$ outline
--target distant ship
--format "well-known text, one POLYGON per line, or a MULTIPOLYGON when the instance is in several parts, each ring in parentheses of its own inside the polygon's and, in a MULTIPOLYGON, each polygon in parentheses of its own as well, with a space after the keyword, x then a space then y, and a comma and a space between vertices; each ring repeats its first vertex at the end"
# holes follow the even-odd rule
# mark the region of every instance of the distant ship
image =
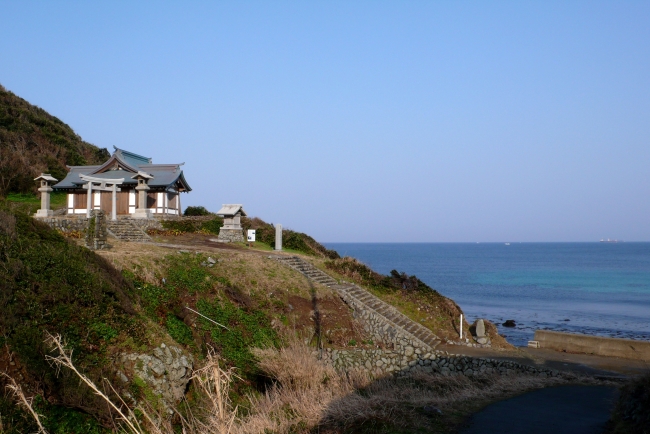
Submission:
POLYGON ((510 246, 510 243, 508 242, 504 244, 507 246, 510 246))
POLYGON ((609 239, 601 239, 600 242, 603 243, 614 243, 623 242, 618 240, 607 238, 609 239))

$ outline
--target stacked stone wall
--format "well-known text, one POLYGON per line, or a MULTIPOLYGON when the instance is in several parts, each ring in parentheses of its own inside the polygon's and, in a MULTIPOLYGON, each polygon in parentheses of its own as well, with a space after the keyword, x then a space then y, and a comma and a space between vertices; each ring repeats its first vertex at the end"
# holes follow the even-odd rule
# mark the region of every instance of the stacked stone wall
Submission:
POLYGON ((371 349, 347 350, 325 349, 322 354, 324 362, 332 364, 338 371, 360 370, 368 372, 376 376, 391 374, 401 376, 409 375, 416 372, 435 373, 447 376, 454 375, 474 376, 490 374, 504 375, 523 374, 535 375, 541 377, 554 377, 559 375, 558 371, 525 365, 510 361, 471 357, 462 355, 455 355, 439 351, 425 353, 419 348, 406 347, 395 350, 371 349))
POLYGON ((409 352, 417 350, 419 352, 431 352, 432 348, 399 326, 390 321, 365 304, 357 300, 344 292, 339 292, 339 295, 344 301, 353 311, 353 316, 358 320, 365 330, 373 339, 384 344, 392 349, 409 352))
POLYGON ((199 216, 186 216, 164 215, 157 215, 153 215, 156 220, 175 220, 192 221, 203 222, 212 220, 216 217, 215 215, 199 216))
POLYGON ((88 226, 88 220, 85 215, 83 216, 60 216, 49 217, 43 218, 39 217, 38 220, 48 225, 52 228, 64 232, 85 231, 88 226))
POLYGON ((218 238, 217 239, 223 242, 245 242, 243 232, 240 228, 239 230, 233 229, 225 229, 222 227, 219 232, 218 238))
MULTIPOLYGON (((85 231, 88 227, 88 220, 85 215, 62 215, 64 216, 40 217, 37 219, 48 225, 54 229, 64 232, 81 231, 85 231)), ((214 219, 214 216, 173 216, 157 217, 150 219, 134 219, 129 216, 120 216, 119 219, 128 219, 137 227, 145 232, 149 229, 163 229, 162 224, 162 220, 184 220, 204 222, 214 219)))

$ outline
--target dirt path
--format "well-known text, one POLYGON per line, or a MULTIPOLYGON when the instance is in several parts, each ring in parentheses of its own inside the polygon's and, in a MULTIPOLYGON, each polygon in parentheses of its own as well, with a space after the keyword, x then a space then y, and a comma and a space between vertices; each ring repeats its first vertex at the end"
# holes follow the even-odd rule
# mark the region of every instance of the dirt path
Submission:
POLYGON ((617 388, 605 386, 559 386, 529 392, 519 396, 492 404, 470 417, 467 426, 459 432, 463 434, 482 434, 486 433, 515 434, 521 433, 532 434, 550 433, 555 434, 591 434, 602 433, 611 411, 617 397, 617 388))

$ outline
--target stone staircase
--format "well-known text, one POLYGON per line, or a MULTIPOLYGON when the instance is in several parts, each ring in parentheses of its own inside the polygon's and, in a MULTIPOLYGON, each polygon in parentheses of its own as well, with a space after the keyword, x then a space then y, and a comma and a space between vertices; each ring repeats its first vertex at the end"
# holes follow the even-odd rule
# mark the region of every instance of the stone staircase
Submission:
POLYGON ((136 242, 150 242, 151 238, 146 233, 136 226, 128 219, 118 219, 117 221, 107 220, 107 229, 109 234, 115 238, 123 241, 136 242))
POLYGON ((295 269, 313 281, 336 290, 346 303, 351 305, 360 304, 384 322, 396 328, 424 347, 434 350, 441 341, 432 331, 412 320, 393 307, 359 286, 346 282, 339 282, 321 270, 299 257, 281 256, 270 256, 287 266, 295 269))

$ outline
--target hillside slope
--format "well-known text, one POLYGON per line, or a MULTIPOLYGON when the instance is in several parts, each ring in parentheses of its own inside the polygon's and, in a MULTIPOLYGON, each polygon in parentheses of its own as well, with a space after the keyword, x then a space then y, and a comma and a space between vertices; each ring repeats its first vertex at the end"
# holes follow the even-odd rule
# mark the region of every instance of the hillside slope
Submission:
POLYGON ((0 198, 10 192, 27 193, 35 190, 33 178, 42 172, 48 172, 58 179, 63 179, 67 172, 66 165, 98 164, 110 157, 108 152, 82 140, 69 126, 40 108, 31 104, 0 85, 0 198))
POLYGON ((111 416, 100 400, 67 370, 57 371, 45 358, 53 353, 45 341, 47 334, 61 334, 73 354, 76 366, 98 384, 107 379, 122 397, 134 396, 154 404, 158 401, 151 385, 143 383, 136 367, 124 365, 124 355, 150 357, 163 344, 170 348, 178 348, 195 361, 204 360, 209 350, 217 351, 224 365, 237 368, 238 381, 232 386, 238 403, 244 411, 248 395, 262 393, 268 379, 259 369, 251 348, 277 348, 290 336, 298 336, 315 346, 320 337, 315 334, 315 305, 322 316, 319 324, 325 336, 323 345, 344 349, 352 342, 356 348, 363 348, 367 338, 347 307, 333 292, 323 287, 313 287, 306 279, 259 252, 252 252, 237 246, 221 251, 172 249, 151 245, 112 241, 114 248, 97 254, 81 246, 81 240, 69 239, 29 216, 20 205, 0 200, 0 361, 0 433, 37 432, 31 418, 6 393, 7 375, 19 382, 27 396, 33 398, 49 433, 101 433, 111 425, 111 416))

